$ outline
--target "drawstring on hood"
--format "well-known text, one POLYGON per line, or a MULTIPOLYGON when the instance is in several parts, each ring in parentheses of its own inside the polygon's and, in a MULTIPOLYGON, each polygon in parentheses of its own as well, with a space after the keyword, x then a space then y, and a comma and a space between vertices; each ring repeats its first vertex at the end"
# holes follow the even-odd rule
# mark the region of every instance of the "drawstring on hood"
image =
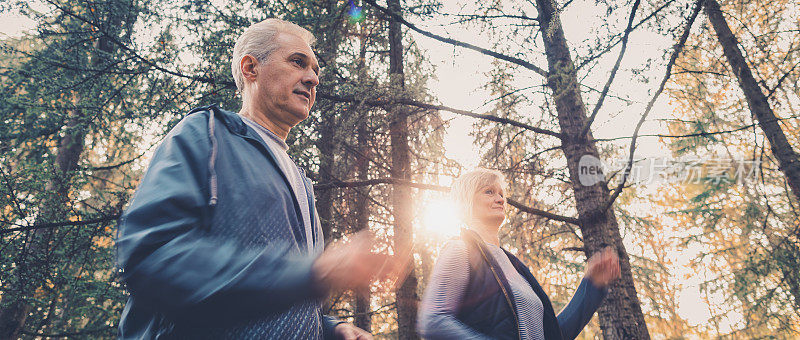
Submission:
POLYGON ((215 164, 218 147, 216 137, 214 133, 215 121, 215 114, 216 106, 211 106, 209 112, 209 119, 208 128, 210 141, 212 146, 208 166, 209 174, 210 174, 209 178, 210 198, 208 204, 209 207, 215 207, 218 199, 217 192, 218 191, 217 184, 217 175, 215 169, 215 164))

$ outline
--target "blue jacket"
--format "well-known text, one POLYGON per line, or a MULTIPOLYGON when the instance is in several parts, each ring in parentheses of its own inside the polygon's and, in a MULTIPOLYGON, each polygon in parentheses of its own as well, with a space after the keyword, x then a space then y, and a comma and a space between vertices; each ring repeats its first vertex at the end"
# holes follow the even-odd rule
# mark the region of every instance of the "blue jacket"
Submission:
POLYGON ((253 130, 247 126, 237 114, 210 106, 195 109, 172 129, 157 149, 130 205, 121 217, 117 242, 117 259, 122 278, 131 294, 120 322, 120 338, 263 339, 316 339, 330 337, 337 320, 322 316, 320 301, 327 292, 312 280, 311 265, 323 248, 322 231, 313 203, 313 187, 309 178, 304 178, 308 200, 311 204, 313 249, 308 249, 298 203, 284 174, 279 170, 273 154, 253 130))
MULTIPOLYGON (((464 229, 461 236, 466 246, 469 265, 469 282, 461 300, 455 318, 463 325, 478 333, 480 338, 503 339, 520 339, 517 312, 511 294, 511 288, 500 266, 496 263, 478 234, 473 231, 464 229)), ((606 289, 601 289, 595 286, 587 279, 583 279, 568 305, 556 316, 549 298, 533 275, 518 258, 504 250, 514 267, 526 280, 543 304, 543 324, 544 336, 548 340, 574 339, 591 319, 607 293, 606 289)), ((452 339, 447 329, 438 329, 436 315, 422 315, 419 320, 419 328, 429 339, 452 339)))

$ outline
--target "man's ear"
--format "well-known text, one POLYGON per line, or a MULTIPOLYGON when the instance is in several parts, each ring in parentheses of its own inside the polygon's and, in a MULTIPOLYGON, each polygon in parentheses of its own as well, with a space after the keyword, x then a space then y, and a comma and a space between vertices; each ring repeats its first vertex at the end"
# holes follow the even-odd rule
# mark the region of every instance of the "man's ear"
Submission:
POLYGON ((244 55, 241 60, 240 67, 242 72, 243 78, 252 81, 256 81, 257 72, 256 67, 257 69, 258 64, 257 60, 251 55, 244 55))

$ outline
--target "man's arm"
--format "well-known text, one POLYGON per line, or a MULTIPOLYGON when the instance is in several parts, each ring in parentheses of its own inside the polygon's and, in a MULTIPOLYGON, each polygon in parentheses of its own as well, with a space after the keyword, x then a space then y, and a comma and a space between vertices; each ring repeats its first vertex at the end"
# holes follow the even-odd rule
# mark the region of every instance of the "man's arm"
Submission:
POLYGON ((336 339, 335 333, 334 331, 335 327, 341 324, 346 322, 338 319, 338 318, 331 316, 323 315, 322 319, 323 321, 323 339, 336 339))
POLYGON ((202 216, 207 208, 207 195, 204 191, 208 177, 208 164, 210 145, 203 114, 194 114, 183 121, 172 131, 158 148, 131 204, 121 218, 117 258, 120 266, 123 270, 122 277, 131 292, 141 301, 174 318, 199 321, 215 319, 224 315, 262 311, 281 311, 302 300, 319 297, 325 293, 312 280, 312 264, 314 259, 293 254, 289 245, 276 243, 259 250, 241 250, 232 243, 209 239, 204 233, 202 216))

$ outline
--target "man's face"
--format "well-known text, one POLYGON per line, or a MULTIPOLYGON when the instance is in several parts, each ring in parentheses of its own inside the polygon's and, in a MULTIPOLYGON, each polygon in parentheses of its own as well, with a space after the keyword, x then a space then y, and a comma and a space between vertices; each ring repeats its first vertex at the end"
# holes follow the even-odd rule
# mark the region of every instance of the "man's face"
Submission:
POLYGON ((254 84, 253 99, 266 115, 268 119, 273 119, 292 126, 307 118, 315 101, 316 87, 319 83, 318 73, 319 67, 316 57, 308 44, 301 38, 292 34, 280 33, 276 38, 276 42, 279 47, 271 53, 267 60, 257 65, 257 77, 254 84))

